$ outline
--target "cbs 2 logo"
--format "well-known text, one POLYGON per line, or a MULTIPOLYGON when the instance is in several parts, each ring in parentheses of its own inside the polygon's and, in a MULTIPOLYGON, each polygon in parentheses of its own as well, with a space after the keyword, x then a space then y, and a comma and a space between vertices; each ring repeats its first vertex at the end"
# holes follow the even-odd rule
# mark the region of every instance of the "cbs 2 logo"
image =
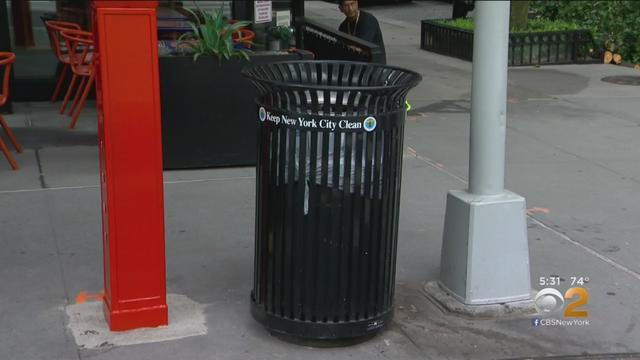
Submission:
POLYGON ((587 304, 589 299, 588 291, 584 288, 580 287, 572 287, 565 292, 564 297, 556 288, 546 288, 539 291, 535 298, 534 303, 536 310, 540 313, 551 313, 561 309, 564 306, 565 300, 573 300, 567 303, 564 312, 564 317, 587 317, 589 313, 585 310, 575 310, 587 304))

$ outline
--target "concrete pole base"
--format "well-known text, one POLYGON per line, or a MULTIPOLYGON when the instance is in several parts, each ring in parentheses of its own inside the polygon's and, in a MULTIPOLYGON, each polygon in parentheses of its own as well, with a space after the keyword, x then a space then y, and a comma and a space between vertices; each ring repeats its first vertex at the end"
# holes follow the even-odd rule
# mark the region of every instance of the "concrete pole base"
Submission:
POLYGON ((424 285, 423 290, 428 299, 444 311, 465 317, 481 319, 488 319, 510 317, 523 317, 537 314, 533 300, 524 300, 498 304, 476 305, 468 305, 461 302, 437 281, 430 281, 424 285))
POLYGON ((469 305, 501 304, 529 300, 531 290, 527 233, 525 198, 506 190, 501 194, 488 196, 471 194, 466 191, 453 190, 448 193, 446 208, 441 265, 440 284, 449 291, 452 296, 462 303, 469 305))

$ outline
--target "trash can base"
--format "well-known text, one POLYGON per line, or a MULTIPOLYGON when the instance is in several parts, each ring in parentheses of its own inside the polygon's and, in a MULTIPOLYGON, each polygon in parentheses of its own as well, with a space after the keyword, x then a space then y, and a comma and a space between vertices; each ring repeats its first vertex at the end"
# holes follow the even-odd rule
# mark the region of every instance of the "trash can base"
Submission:
POLYGON ((272 336, 282 341, 300 346, 318 348, 331 348, 346 347, 360 344, 368 341, 376 337, 381 331, 375 332, 374 333, 358 337, 351 338, 331 339, 317 339, 301 338, 297 336, 286 335, 273 331, 269 331, 272 336))
POLYGON ((273 334, 286 341, 297 343, 304 345, 310 345, 304 341, 315 340, 321 341, 313 344, 309 346, 324 347, 344 346, 368 340, 383 330, 392 321, 393 315, 393 308, 377 316, 358 321, 340 322, 320 322, 304 321, 282 317, 272 314, 266 312, 263 307, 255 302, 253 298, 251 300, 251 313, 253 317, 273 334))

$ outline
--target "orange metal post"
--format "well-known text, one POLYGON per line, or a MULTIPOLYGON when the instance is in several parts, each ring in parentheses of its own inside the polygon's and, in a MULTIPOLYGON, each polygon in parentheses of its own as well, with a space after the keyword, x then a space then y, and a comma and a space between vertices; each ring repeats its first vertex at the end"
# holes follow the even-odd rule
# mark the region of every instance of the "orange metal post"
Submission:
POLYGON ((162 156, 156 18, 157 1, 123 1, 93 0, 94 28, 98 60, 97 93, 102 200, 105 292, 104 313, 112 331, 118 331, 168 324, 166 297, 162 156))

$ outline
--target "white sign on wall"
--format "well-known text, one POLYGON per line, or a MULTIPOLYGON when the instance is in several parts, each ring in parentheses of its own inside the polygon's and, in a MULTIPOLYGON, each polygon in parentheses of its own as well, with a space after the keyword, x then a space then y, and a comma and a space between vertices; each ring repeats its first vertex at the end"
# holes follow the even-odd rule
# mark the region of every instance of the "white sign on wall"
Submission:
POLYGON ((290 27, 291 25, 291 13, 288 9, 283 11, 274 11, 276 20, 276 26, 283 26, 290 27))
POLYGON ((266 23, 272 21, 272 1, 254 1, 254 21, 257 25, 257 23, 266 23))

